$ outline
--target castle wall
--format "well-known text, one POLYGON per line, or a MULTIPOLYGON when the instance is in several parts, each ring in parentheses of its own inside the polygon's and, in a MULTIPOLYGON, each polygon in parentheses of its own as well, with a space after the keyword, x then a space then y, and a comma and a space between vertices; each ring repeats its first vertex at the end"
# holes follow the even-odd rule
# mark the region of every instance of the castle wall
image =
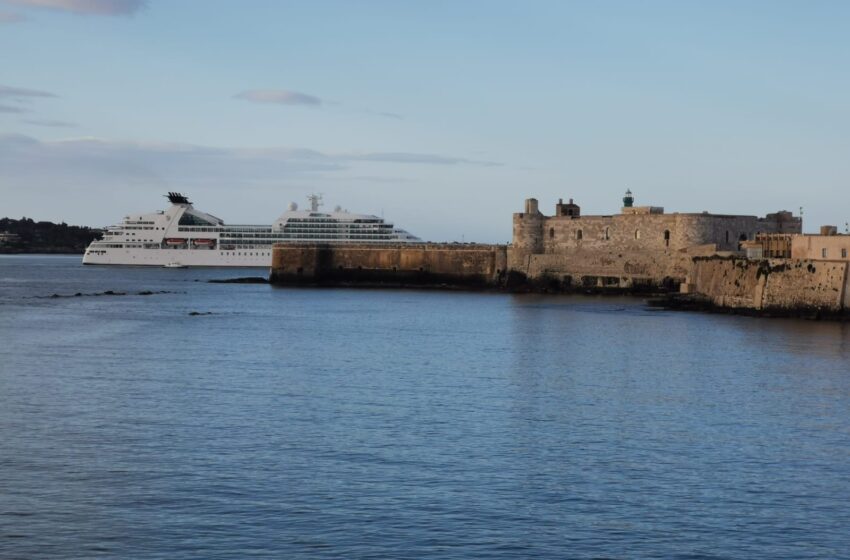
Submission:
POLYGON ((271 282, 281 284, 344 284, 348 283, 390 285, 437 285, 483 287, 501 285, 507 273, 506 246, 490 245, 436 244, 359 244, 337 245, 310 243, 275 244, 272 251, 271 282))
POLYGON ((638 249, 625 251, 614 249, 569 249, 555 253, 535 254, 524 253, 519 255, 511 247, 508 251, 509 269, 525 274, 530 279, 545 279, 558 281, 565 288, 595 288, 672 287, 684 280, 690 272, 693 256, 715 254, 715 245, 689 247, 687 250, 671 251, 638 249))
POLYGON ((755 235, 760 232, 772 231, 774 225, 753 216, 735 216, 688 214, 621 214, 610 216, 585 216, 577 218, 555 216, 533 221, 521 218, 514 221, 515 245, 532 247, 539 244, 542 237, 543 253, 555 253, 576 248, 606 250, 681 250, 692 246, 714 243, 720 251, 736 251, 740 241, 755 239, 755 235), (542 227, 542 231, 533 231, 538 227, 542 227))
POLYGON ((771 219, 753 216, 679 213, 664 214, 662 208, 648 207, 625 208, 621 214, 606 216, 544 216, 537 211, 537 201, 533 200, 534 213, 513 214, 513 242, 508 254, 508 267, 524 272, 532 279, 542 276, 607 277, 606 283, 618 276, 622 285, 634 280, 649 280, 659 284, 670 279, 682 282, 690 270, 693 255, 705 255, 715 251, 730 252, 738 251, 740 241, 755 239, 756 234, 801 229, 801 222, 786 213, 773 214, 771 219))
POLYGON ((775 259, 767 260, 750 260, 739 258, 708 257, 695 259, 690 286, 691 291, 708 299, 713 305, 723 308, 755 310, 788 314, 803 311, 814 311, 835 314, 847 313, 850 308, 850 281, 847 262, 775 259))

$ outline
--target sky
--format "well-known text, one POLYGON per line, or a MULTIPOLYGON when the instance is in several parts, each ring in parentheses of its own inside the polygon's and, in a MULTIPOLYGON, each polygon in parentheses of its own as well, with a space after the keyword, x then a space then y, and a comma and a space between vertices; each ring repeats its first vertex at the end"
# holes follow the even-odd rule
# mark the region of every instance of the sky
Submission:
POLYGON ((119 222, 126 214, 164 209, 166 191, 185 192, 199 208, 232 223, 272 223, 293 200, 303 207, 309 194, 322 193, 328 210, 338 205, 354 212, 378 214, 428 241, 509 242, 512 213, 522 211, 524 198, 537 197, 543 212, 551 215, 558 198, 574 198, 586 214, 616 214, 626 188, 633 190, 637 205, 663 206, 669 212, 710 212, 761 215, 781 209, 803 212, 805 231, 850 222, 850 1, 637 1, 361 0, 0 0, 0 214, 99 227, 119 222))

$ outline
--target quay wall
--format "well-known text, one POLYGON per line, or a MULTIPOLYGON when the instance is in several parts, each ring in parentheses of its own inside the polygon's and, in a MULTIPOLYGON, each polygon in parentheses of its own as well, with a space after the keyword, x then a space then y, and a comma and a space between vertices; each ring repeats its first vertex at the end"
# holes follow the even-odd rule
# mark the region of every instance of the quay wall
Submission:
POLYGON ((533 253, 522 248, 511 247, 508 251, 508 269, 524 274, 531 282, 542 281, 560 285, 561 289, 618 289, 639 291, 643 289, 651 290, 658 288, 675 288, 690 275, 694 257, 715 254, 716 246, 710 243, 676 250, 644 248, 605 248, 593 246, 586 248, 563 248, 555 252, 533 253))
POLYGON ((507 275, 507 262, 506 247, 501 245, 457 244, 356 244, 336 245, 316 243, 293 243, 273 246, 270 282, 278 284, 350 285, 415 286, 468 287, 485 288, 502 286, 507 275))
POLYGON ((846 261, 798 260, 779 259, 751 260, 742 258, 700 257, 694 259, 693 270, 685 290, 696 296, 704 298, 714 307, 736 310, 748 310, 785 315, 808 314, 847 315, 850 310, 850 278, 847 273, 850 264, 846 261))

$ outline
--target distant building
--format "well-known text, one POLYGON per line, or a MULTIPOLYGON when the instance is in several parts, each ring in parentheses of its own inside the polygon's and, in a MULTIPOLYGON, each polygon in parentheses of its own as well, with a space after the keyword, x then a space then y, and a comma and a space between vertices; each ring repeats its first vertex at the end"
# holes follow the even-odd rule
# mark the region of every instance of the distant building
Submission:
POLYGON ((0 232, 0 245, 12 244, 20 240, 20 236, 16 234, 8 232, 0 232))
POLYGON ((791 258, 791 251, 792 239, 799 234, 777 233, 769 234, 758 234, 755 240, 743 242, 741 248, 746 254, 747 258, 755 259, 770 258, 791 258))
POLYGON ((801 235, 793 236, 791 243, 791 258, 796 259, 846 261, 850 260, 850 235, 838 235, 836 226, 822 226, 820 235, 801 235))

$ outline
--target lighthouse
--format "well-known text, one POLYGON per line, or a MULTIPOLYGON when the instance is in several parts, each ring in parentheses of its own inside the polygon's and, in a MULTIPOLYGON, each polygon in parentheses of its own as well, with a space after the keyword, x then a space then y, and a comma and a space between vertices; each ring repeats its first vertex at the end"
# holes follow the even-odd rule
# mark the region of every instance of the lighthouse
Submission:
POLYGON ((623 199, 623 207, 625 208, 629 208, 633 207, 634 199, 634 198, 631 191, 628 188, 623 199))

